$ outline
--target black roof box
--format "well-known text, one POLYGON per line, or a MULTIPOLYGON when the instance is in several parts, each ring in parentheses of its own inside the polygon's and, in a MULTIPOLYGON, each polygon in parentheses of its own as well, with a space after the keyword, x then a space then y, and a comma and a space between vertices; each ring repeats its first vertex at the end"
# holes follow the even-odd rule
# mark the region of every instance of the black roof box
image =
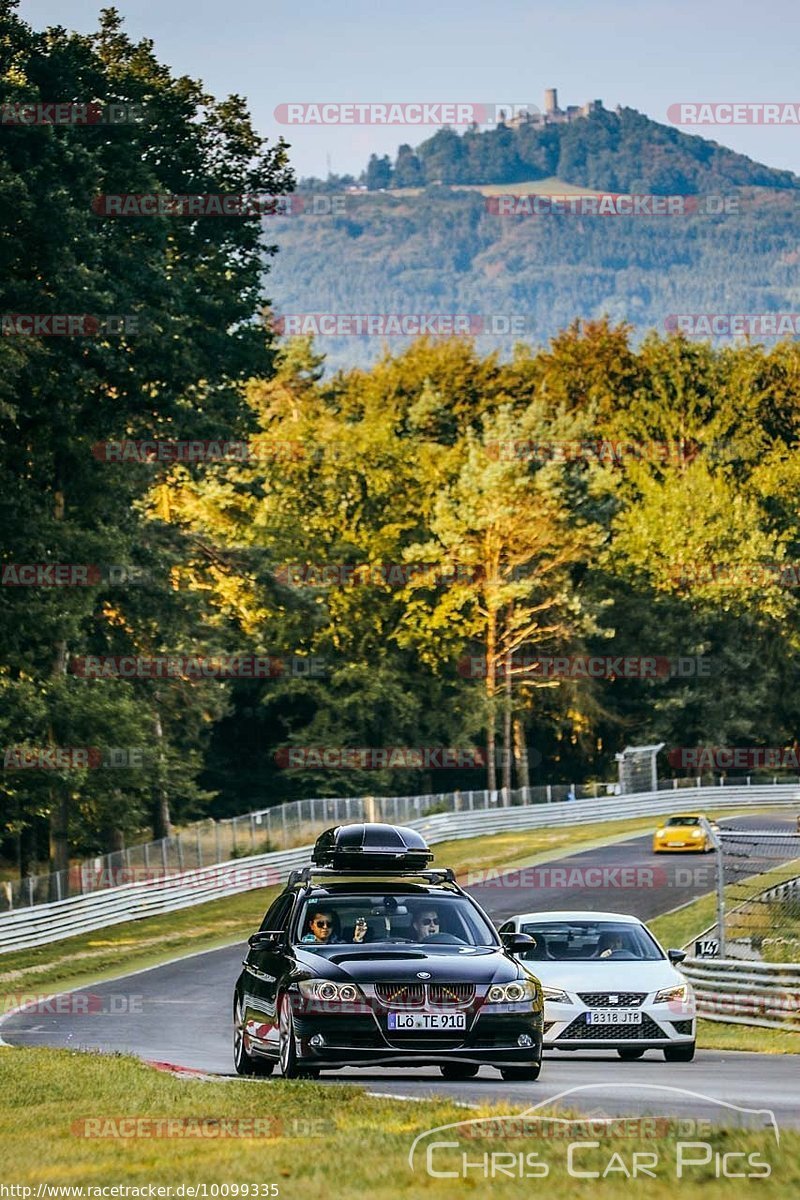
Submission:
POLYGON ((312 856, 314 864, 340 870, 393 872, 415 871, 426 868, 434 857, 422 836, 412 828, 379 823, 355 823, 331 828, 323 832, 316 841, 312 856))

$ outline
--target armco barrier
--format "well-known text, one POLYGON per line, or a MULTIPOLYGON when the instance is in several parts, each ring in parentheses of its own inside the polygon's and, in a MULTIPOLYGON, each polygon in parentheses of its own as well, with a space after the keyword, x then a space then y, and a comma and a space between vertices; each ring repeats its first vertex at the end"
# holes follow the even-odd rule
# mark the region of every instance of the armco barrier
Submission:
MULTIPOLYGON (((0 915, 0 953, 29 948, 136 919, 171 912, 210 900, 285 881, 291 869, 309 860, 309 846, 254 856, 161 878, 146 880, 0 915)), ((590 824, 629 817, 661 815, 676 809, 676 795, 662 791, 551 804, 513 807, 490 811, 440 813, 412 823, 431 844, 505 831, 590 824)), ((747 809, 764 806, 800 808, 800 787, 796 784, 741 787, 681 789, 679 806, 708 809, 747 809)))
POLYGON ((688 958, 680 967, 695 989, 698 1015, 708 1020, 776 1028, 800 1032, 800 963, 786 964, 755 963, 744 960, 725 959, 715 960, 688 958))

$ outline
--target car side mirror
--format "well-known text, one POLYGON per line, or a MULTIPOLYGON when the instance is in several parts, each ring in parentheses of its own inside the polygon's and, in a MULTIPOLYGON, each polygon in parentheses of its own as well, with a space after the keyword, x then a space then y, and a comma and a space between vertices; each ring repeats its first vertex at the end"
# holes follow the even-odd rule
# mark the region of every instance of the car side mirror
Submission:
POLYGON ((522 952, 536 945, 535 939, 529 935, 517 932, 511 932, 500 935, 506 949, 512 952, 522 952))
POLYGON ((670 962, 674 964, 679 963, 685 960, 687 956, 687 952, 680 949, 668 949, 667 955, 670 962))
POLYGON ((279 940, 282 935, 282 931, 260 931, 255 933, 248 938, 248 945, 255 950, 266 950, 275 948, 279 940))

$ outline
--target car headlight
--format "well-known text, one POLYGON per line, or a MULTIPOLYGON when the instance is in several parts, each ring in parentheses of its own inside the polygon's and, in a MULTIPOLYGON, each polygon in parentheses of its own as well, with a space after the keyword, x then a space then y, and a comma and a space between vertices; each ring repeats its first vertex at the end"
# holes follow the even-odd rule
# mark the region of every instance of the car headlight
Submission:
POLYGON ((530 980, 518 980, 510 983, 501 985, 497 984, 491 986, 487 992, 487 1003, 516 1003, 526 1000, 535 1000, 537 993, 536 984, 530 980))
POLYGON ((703 830, 693 830, 691 836, 694 838, 699 838, 704 836, 703 830))
POLYGON ((655 833, 655 837, 660 838, 664 836, 666 831, 664 828, 658 828, 655 833))
POLYGON ((298 983, 298 989, 304 998, 317 1001, 332 1002, 353 1003, 364 999, 360 989, 355 985, 348 983, 342 984, 327 980, 303 980, 298 983))
POLYGON ((684 1001, 688 998, 688 988, 686 984, 665 988, 657 992, 654 998, 654 1003, 684 1001))
POLYGON ((569 996, 565 991, 552 987, 543 986, 542 990, 544 999, 552 1002, 565 1003, 571 1003, 569 996))

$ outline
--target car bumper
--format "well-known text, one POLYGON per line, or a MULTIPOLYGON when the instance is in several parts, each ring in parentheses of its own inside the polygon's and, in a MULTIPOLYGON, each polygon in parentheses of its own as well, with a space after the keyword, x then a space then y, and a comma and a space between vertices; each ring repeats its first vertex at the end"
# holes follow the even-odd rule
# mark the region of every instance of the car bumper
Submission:
POLYGON ((666 852, 686 853, 689 852, 705 852, 708 848, 708 843, 704 840, 700 840, 696 842, 675 843, 671 842, 654 840, 653 845, 653 853, 666 852))
POLYGON ((526 1011, 491 1013, 477 1011, 467 1014, 467 1028, 463 1031, 397 1033, 386 1028, 385 1013, 366 1010, 353 1015, 310 1012, 307 1007, 293 1006, 298 1058, 307 1064, 363 1066, 375 1065, 420 1066, 462 1062, 501 1066, 523 1066, 540 1060, 542 1052, 542 1015, 526 1011))
POLYGON ((634 1025, 609 1025, 593 1026, 586 1018, 591 1010, 578 1004, 570 1005, 547 1002, 543 1036, 543 1049, 573 1050, 588 1049, 596 1050, 634 1048, 660 1048, 673 1045, 688 1045, 696 1040, 696 1019, 694 1006, 672 1007, 668 1004, 645 1004, 641 1006, 641 1022, 634 1025))

